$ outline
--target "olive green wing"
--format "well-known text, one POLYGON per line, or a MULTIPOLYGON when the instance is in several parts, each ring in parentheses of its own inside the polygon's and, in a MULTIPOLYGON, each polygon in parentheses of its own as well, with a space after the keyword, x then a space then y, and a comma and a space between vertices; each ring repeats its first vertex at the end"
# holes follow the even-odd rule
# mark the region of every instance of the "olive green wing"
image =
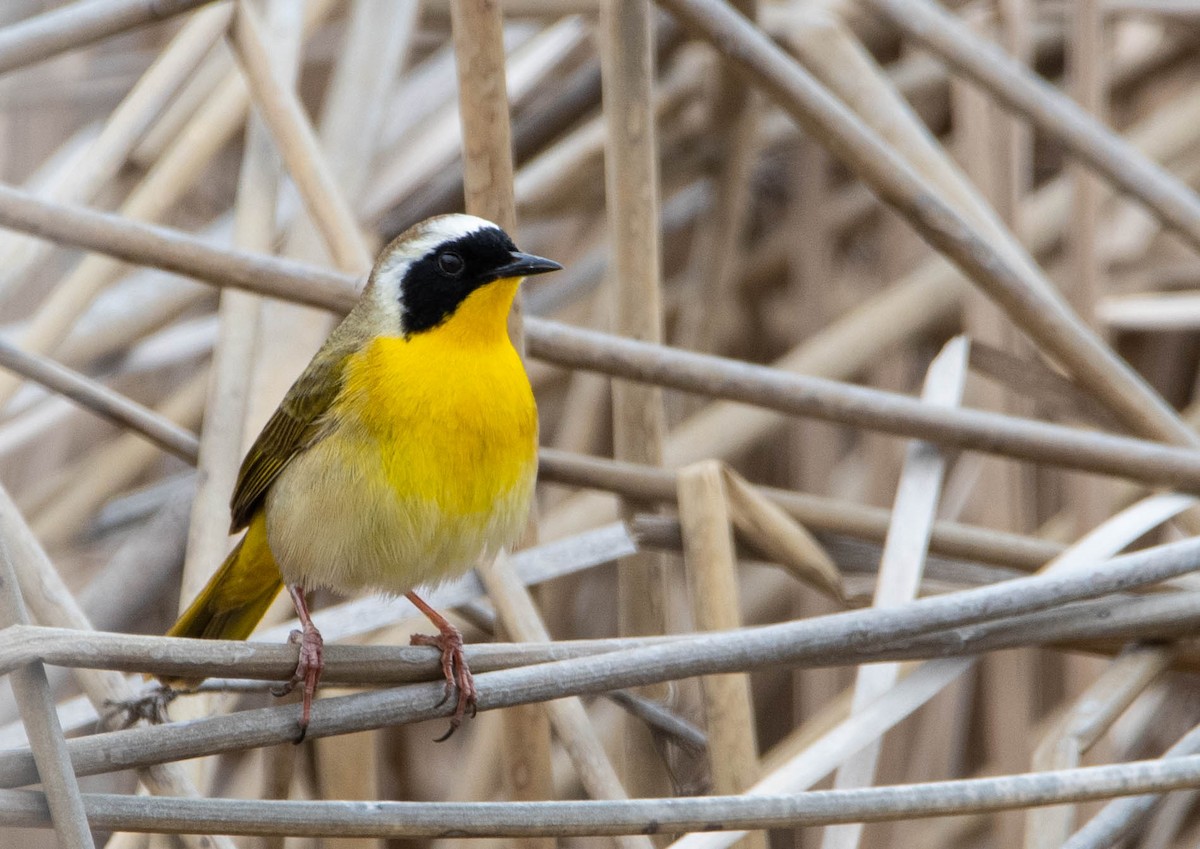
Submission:
POLYGON ((328 431, 328 412, 342 387, 347 356, 342 352, 321 351, 292 386, 251 447, 242 463, 231 502, 232 521, 230 533, 234 533, 246 527, 259 507, 267 491, 282 470, 296 455, 319 441, 328 431))

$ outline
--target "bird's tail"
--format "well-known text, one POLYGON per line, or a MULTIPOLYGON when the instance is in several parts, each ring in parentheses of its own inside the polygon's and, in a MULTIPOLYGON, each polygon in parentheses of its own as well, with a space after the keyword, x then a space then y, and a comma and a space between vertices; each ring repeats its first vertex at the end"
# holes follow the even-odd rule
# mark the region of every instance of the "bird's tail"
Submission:
POLYGON ((264 513, 260 512, 252 521, 245 535, 187 609, 168 632, 169 636, 215 639, 246 639, 254 629, 284 584, 267 542, 264 513))

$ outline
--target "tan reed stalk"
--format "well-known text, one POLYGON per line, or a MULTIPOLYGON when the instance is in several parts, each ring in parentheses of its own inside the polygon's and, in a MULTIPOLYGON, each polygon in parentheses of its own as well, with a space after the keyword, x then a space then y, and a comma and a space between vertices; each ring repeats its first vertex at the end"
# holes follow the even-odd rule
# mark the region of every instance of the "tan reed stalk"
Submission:
MULTIPOLYGON (((508 89, 501 12, 494 0, 453 0, 451 6, 453 42, 458 78, 464 182, 464 208, 470 213, 495 222, 510 232, 515 232, 517 222, 513 189, 513 169, 508 89)), ((554 792, 550 748, 550 722, 546 712, 528 705, 510 712, 505 719, 503 774, 508 795, 515 800, 547 798, 554 792)), ((518 351, 524 356, 524 339, 521 303, 517 300, 509 316, 509 332, 518 351)), ((551 842, 543 838, 526 838, 518 843, 526 849, 548 849, 551 842)), ((532 518, 524 534, 527 542, 537 538, 536 518, 532 518)))
MULTIPOLYGON (((723 471, 719 462, 710 461, 683 468, 678 477, 679 510, 683 536, 684 560, 695 627, 702 632, 738 628, 741 622, 731 514, 728 508, 723 471)), ((707 751, 713 792, 717 794, 735 794, 745 791, 759 777, 758 746, 748 677, 744 675, 706 676, 701 682, 708 741, 707 751)), ((766 834, 754 833, 747 836, 737 844, 744 849, 766 849, 766 834)))
MULTIPOLYGON (((663 335, 660 287, 659 202, 652 90, 653 70, 651 8, 647 0, 615 0, 601 6, 601 64, 607 137, 605 150, 606 202, 612 259, 609 273, 614 301, 613 328, 616 333, 636 339, 659 341, 663 335)), ((614 457, 655 466, 661 462, 665 425, 661 390, 614 380, 612 387, 614 457)), ((621 635, 664 634, 667 629, 666 566, 658 557, 642 555, 618 566, 617 609, 621 635)), ((656 795, 666 790, 656 751, 642 724, 629 720, 625 729, 624 783, 634 796, 656 795)))

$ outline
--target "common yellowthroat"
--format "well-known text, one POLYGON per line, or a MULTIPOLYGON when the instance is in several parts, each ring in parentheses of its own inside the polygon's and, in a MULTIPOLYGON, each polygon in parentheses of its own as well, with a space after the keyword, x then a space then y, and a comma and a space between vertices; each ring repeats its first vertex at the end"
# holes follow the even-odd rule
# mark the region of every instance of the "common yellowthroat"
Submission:
POLYGON ((537 467, 537 418, 533 394, 521 361, 507 334, 507 316, 523 277, 561 269, 558 262, 519 252, 508 235, 495 224, 469 215, 445 215, 419 223, 395 239, 379 255, 362 296, 292 386, 243 460, 232 499, 232 533, 246 533, 169 633, 177 637, 246 639, 282 587, 287 586, 300 621, 298 664, 289 688, 303 684, 302 735, 309 721, 312 700, 322 669, 322 639, 309 614, 305 592, 322 586, 346 593, 367 589, 406 595, 438 628, 438 636, 415 635, 412 643, 439 647, 448 697, 456 686, 458 694, 451 732, 474 703, 475 691, 458 630, 412 591, 457 576, 518 538, 528 515, 537 467))

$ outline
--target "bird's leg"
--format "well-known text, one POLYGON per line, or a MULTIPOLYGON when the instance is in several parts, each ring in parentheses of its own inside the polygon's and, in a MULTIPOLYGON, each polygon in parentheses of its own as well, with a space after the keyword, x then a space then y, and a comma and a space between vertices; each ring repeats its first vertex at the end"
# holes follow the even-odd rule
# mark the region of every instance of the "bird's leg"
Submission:
POLYGON ((302 701, 302 715, 300 721, 300 735, 296 742, 302 742, 308 727, 313 699, 323 667, 323 638, 313 622, 309 612, 303 587, 289 584, 287 588, 302 626, 302 630, 292 631, 288 642, 299 644, 299 659, 294 673, 290 681, 281 688, 275 691, 275 695, 286 695, 298 684, 303 682, 302 701))
POLYGON ((410 645, 436 646, 441 652, 441 666, 446 681, 443 702, 449 698, 453 688, 457 686, 458 696, 449 731, 437 741, 445 740, 460 726, 467 709, 471 709, 473 717, 476 709, 476 691, 473 679, 464 655, 462 635, 454 625, 413 592, 405 595, 439 630, 439 635, 435 636, 419 634, 411 636, 410 645))

